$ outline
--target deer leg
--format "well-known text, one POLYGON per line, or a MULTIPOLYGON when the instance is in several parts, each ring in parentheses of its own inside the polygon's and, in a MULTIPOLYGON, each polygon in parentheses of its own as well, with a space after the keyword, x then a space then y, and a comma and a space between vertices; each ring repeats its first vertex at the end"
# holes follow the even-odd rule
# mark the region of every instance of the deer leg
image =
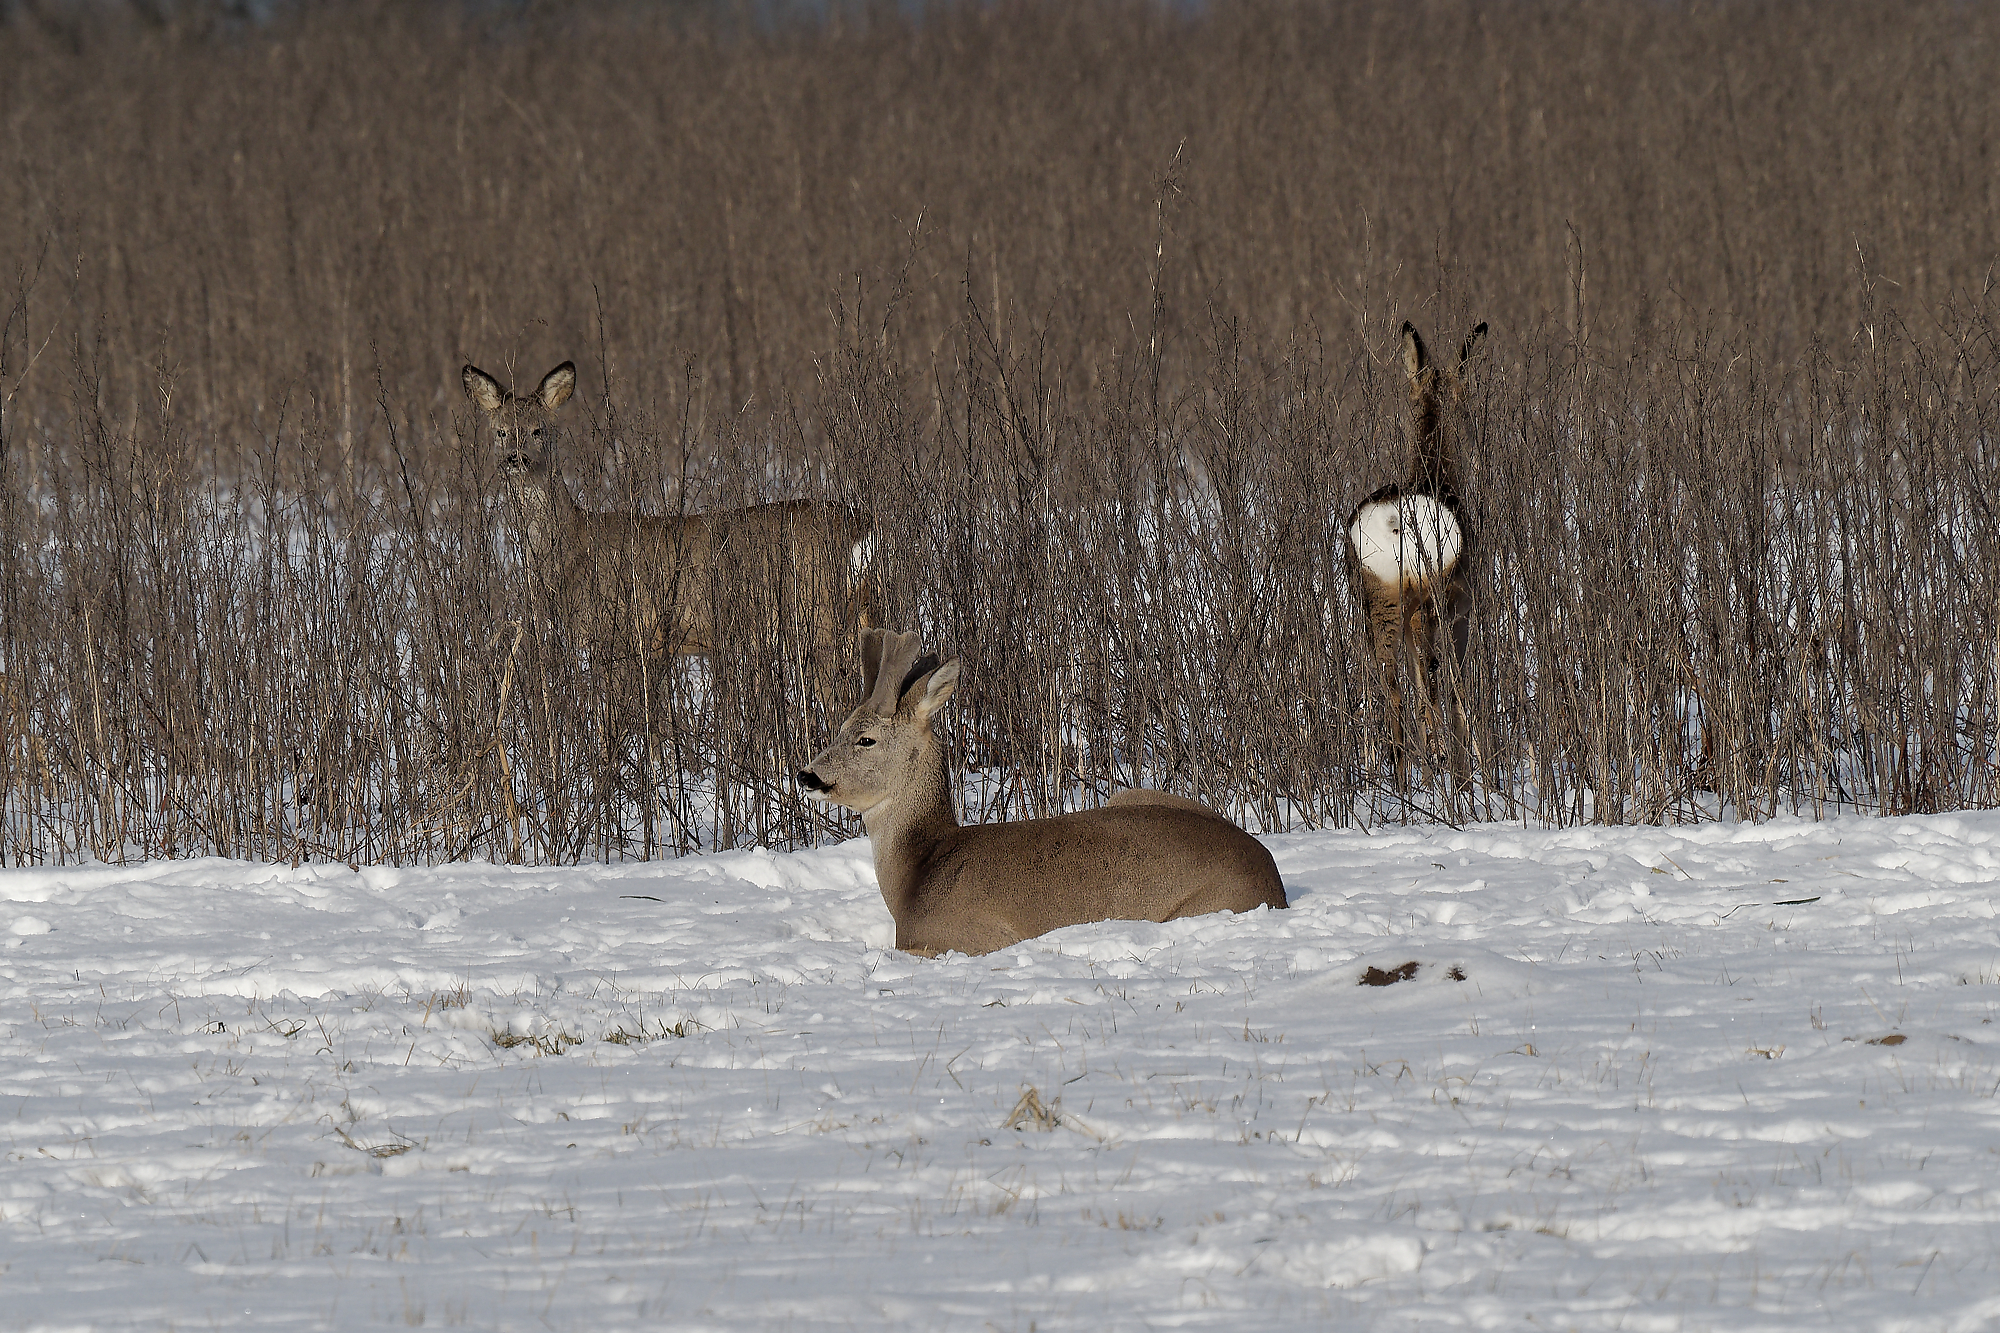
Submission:
POLYGON ((1404 718, 1404 698, 1398 666, 1392 661, 1380 664, 1381 698, 1387 717, 1389 732, 1389 748, 1388 757, 1399 791, 1404 786, 1407 766, 1407 754, 1404 718))
POLYGON ((1399 791, 1404 786, 1405 750, 1400 658, 1405 627, 1402 603, 1395 590, 1379 583, 1371 583, 1368 589, 1368 632, 1371 655, 1375 661, 1377 681, 1376 702, 1384 711, 1388 736, 1387 760, 1399 791))

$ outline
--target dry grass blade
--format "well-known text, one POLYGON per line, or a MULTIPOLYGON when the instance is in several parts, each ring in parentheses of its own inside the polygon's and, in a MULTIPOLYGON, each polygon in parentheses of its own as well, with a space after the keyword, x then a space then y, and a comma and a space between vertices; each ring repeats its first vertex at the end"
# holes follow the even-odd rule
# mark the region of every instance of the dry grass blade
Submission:
POLYGON ((1010 1130, 1029 1128, 1046 1132, 1054 1131, 1062 1124, 1059 1097, 1053 1106, 1044 1104, 1036 1088, 1028 1085, 1001 1127, 1010 1130))

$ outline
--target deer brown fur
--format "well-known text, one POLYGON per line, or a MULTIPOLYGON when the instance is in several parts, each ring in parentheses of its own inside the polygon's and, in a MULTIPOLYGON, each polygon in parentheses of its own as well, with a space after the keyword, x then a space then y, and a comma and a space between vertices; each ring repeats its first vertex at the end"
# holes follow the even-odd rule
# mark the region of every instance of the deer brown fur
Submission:
MULTIPOLYGON (((1360 583, 1370 644, 1389 716, 1398 765, 1404 750, 1403 717, 1406 685, 1416 686, 1421 720, 1433 750, 1440 746, 1440 656, 1447 652, 1462 670, 1467 649, 1472 602, 1470 577, 1475 537, 1458 490, 1457 454, 1465 423, 1463 371, 1478 351, 1488 329, 1483 322, 1470 331, 1453 365, 1435 364, 1413 324, 1402 325, 1403 360, 1408 382, 1410 453, 1405 477, 1377 488, 1359 503, 1347 520, 1348 553, 1360 583)), ((1463 711, 1454 689, 1450 701, 1454 727, 1463 735, 1463 711)))
POLYGON ((783 582, 779 600, 792 599, 809 638, 808 650, 831 668, 855 627, 871 623, 872 518, 863 513, 821 501, 799 500, 682 515, 586 511, 551 463, 551 417, 572 395, 577 374, 572 362, 549 371, 532 394, 515 396, 473 365, 463 367, 464 391, 485 416, 497 447, 504 451, 500 469, 519 512, 526 561, 537 600, 567 619, 583 643, 603 652, 636 645, 644 654, 709 654, 720 648, 711 575, 721 568, 743 577, 768 569, 783 582))
POLYGON ((942 747, 930 720, 956 689, 961 664, 920 655, 918 635, 870 630, 862 634, 863 701, 798 779, 810 795, 860 812, 872 844, 878 881, 896 927, 896 948, 915 953, 987 953, 1064 926, 1106 920, 1161 921, 1216 912, 1286 907, 1285 891, 1269 851, 1251 835, 1198 802, 1156 791, 1122 790, 1102 808, 1041 819, 961 827, 942 747))

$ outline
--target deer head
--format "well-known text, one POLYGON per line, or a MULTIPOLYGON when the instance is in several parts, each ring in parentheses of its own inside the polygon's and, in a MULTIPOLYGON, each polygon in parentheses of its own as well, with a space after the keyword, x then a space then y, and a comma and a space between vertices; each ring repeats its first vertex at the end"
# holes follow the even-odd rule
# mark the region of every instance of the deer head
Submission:
POLYGON ((483 412, 497 448, 504 451, 499 470, 521 506, 523 519, 529 527, 531 544, 543 548, 549 543, 548 524, 554 510, 573 507, 573 500, 553 472, 552 414, 572 397, 576 381, 575 364, 567 360, 547 373, 533 393, 519 397, 502 388, 497 380, 469 363, 460 374, 467 397, 483 412))
POLYGON ((1489 328, 1484 321, 1474 327, 1463 342, 1456 363, 1443 366, 1433 361, 1421 336, 1408 320, 1402 327, 1403 360, 1407 378, 1410 407, 1407 423, 1411 438, 1411 459, 1405 489, 1439 494, 1456 492, 1456 436, 1460 434, 1464 385, 1463 371, 1479 352, 1489 328))
POLYGON ((887 814, 910 797, 934 795, 929 788, 943 777, 942 756, 930 720, 955 691, 961 666, 957 658, 940 666, 935 655, 922 654, 918 634, 866 629, 861 636, 863 699, 829 744, 797 778, 810 797, 848 807, 864 815, 887 814))

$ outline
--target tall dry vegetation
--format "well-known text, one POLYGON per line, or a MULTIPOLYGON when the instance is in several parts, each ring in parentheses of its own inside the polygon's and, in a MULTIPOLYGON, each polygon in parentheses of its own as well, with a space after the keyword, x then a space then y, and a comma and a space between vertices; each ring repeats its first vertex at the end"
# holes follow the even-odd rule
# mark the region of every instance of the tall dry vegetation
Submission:
POLYGON ((553 4, 470 19, 449 6, 313 9, 248 27, 187 4, 166 26, 91 7, 22 6, 0 24, 0 469, 0 855, 9 861, 207 853, 293 859, 580 858, 812 840, 833 831, 788 782, 828 726, 807 680, 810 630, 754 560, 718 571, 709 593, 736 652, 660 665, 595 652, 532 614, 488 444, 456 387, 461 362, 509 368, 519 389, 570 356, 585 368, 561 463, 586 504, 661 512, 823 494, 875 512, 888 616, 970 661, 956 745, 985 771, 984 807, 1047 812, 1138 779, 1220 803, 1269 828, 1391 817, 1677 820, 1711 810, 1931 809, 1996 803, 1995 300, 1999 15, 1951 4, 1694 6, 1605 3, 1230 5, 1191 15, 1140 4, 1006 4, 760 25, 734 12, 553 4), (1392 774, 1337 523, 1404 455, 1396 328, 1492 322, 1463 477, 1481 548, 1465 750, 1392 774))

